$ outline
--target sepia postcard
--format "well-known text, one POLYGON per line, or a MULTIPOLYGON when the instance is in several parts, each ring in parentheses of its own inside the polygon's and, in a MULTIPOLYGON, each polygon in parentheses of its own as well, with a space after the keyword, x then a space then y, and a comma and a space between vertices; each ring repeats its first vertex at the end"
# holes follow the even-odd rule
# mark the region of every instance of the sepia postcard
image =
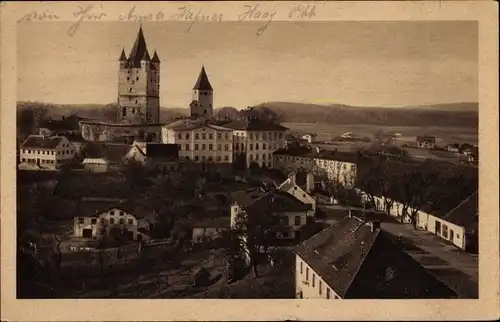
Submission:
POLYGON ((500 318, 498 146, 498 3, 491 1, 338 1, 90 2, 3 2, 1 8, 1 319, 6 321, 335 320, 481 320, 500 318))

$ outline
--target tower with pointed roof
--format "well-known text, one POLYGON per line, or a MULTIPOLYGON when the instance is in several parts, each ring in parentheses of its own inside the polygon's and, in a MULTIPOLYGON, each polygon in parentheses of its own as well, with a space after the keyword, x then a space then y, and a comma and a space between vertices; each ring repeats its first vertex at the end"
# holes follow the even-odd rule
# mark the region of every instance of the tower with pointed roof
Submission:
POLYGON ((117 122, 123 124, 141 124, 145 125, 159 123, 159 110, 160 60, 156 51, 154 53, 152 59, 148 51, 143 31, 141 26, 139 29, 135 42, 127 58, 123 48, 119 60, 118 95, 118 99, 117 122))
POLYGON ((192 96, 192 101, 190 105, 190 111, 191 117, 202 118, 211 118, 213 115, 213 89, 211 85, 204 67, 203 65, 196 83, 193 89, 192 96))

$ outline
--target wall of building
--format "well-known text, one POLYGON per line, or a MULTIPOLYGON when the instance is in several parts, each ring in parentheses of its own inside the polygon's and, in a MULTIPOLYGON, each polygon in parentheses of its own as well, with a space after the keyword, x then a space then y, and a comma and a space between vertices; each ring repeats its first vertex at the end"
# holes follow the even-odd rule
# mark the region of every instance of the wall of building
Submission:
POLYGON ((295 290, 296 298, 311 299, 342 299, 306 262, 304 262, 300 256, 296 255, 295 270, 295 290), (314 286, 313 283, 313 275, 314 277, 314 286))
POLYGON ((432 233, 450 242, 459 248, 465 250, 466 243, 465 236, 465 231, 464 227, 459 226, 455 224, 448 222, 438 217, 432 215, 428 215, 428 223, 427 230, 432 233), (436 230, 437 226, 436 223, 439 222, 441 226, 439 230, 436 230), (452 235, 452 230, 453 232, 453 238, 452 235))
POLYGON ((129 126, 119 126, 115 124, 97 123, 85 122, 87 123, 80 123, 80 127, 82 136, 86 141, 120 141, 126 138, 131 140, 130 144, 134 141, 146 141, 148 133, 151 139, 150 142, 159 142, 162 137, 162 129, 160 125, 129 126))
POLYGON ((76 154, 76 150, 74 146, 64 137, 55 149, 29 148, 24 148, 24 147, 20 149, 20 160, 22 163, 37 164, 38 160, 41 167, 51 168, 55 168, 61 165, 69 163, 74 158, 76 154))
POLYGON ((108 235, 111 229, 115 227, 119 228, 124 227, 128 230, 133 232, 133 239, 136 240, 138 235, 138 222, 135 216, 118 208, 113 208, 106 212, 101 213, 94 217, 74 217, 74 227, 73 231, 75 237, 83 237, 83 233, 84 229, 92 229, 92 238, 96 238, 100 237, 104 226, 108 235))
POLYGON ((207 90, 193 90, 192 95, 192 100, 198 102, 198 105, 191 112, 192 116, 204 117, 209 118, 213 116, 213 91, 207 90))
MULTIPOLYGON (((313 212, 315 212, 316 208, 316 199, 311 196, 307 193, 299 186, 295 184, 291 189, 286 192, 293 196, 297 199, 306 204, 311 204, 313 212)), ((288 178, 290 179, 286 179, 291 181, 292 179, 288 178)))

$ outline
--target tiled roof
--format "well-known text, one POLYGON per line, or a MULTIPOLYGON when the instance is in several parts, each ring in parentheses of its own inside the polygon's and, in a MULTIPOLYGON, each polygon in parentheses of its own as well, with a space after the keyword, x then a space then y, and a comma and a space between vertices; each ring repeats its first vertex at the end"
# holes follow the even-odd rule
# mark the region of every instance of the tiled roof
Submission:
POLYGON ((330 150, 321 150, 318 152, 310 149, 306 147, 293 147, 286 149, 280 149, 274 152, 274 154, 279 155, 285 155, 290 156, 301 157, 311 159, 317 159, 337 161, 357 164, 359 158, 359 154, 351 152, 340 151, 330 150))
POLYGON ((287 192, 295 186, 294 182, 290 179, 287 179, 277 188, 282 191, 287 192))
POLYGON ((146 153, 147 157, 168 158, 168 159, 177 160, 179 157, 179 146, 176 144, 149 143, 148 143, 146 146, 146 153))
POLYGON ((30 135, 21 146, 21 148, 28 148, 49 149, 55 149, 63 139, 63 137, 56 136, 52 137, 45 137, 37 135, 30 135))
POLYGON ((123 158, 126 154, 131 149, 131 145, 127 144, 112 143, 94 142, 88 142, 83 154, 85 158, 101 158, 111 163, 121 163, 123 160, 123 158))
POLYGON ((149 59, 149 55, 147 51, 147 47, 146 43, 141 26, 139 29, 137 37, 129 55, 128 60, 131 68, 132 67, 139 68, 141 65, 141 60, 145 57, 149 59))
POLYGON ((240 120, 233 121, 223 125, 225 127, 230 128, 235 130, 258 131, 285 131, 289 129, 278 124, 273 123, 260 120, 256 119, 252 119, 248 121, 240 120))
POLYGON ((195 85, 193 89, 196 90, 209 90, 209 91, 213 90, 213 89, 210 83, 204 67, 203 65, 199 75, 199 76, 195 85))
POLYGON ((455 294, 428 274, 418 263, 401 249, 390 241, 386 233, 377 228, 372 230, 368 223, 355 217, 344 219, 307 240, 294 249, 297 255, 303 260, 338 294, 343 298, 394 298, 451 297, 455 294))
POLYGON ((116 208, 124 211, 132 215, 137 218, 147 218, 154 219, 155 215, 153 210, 148 209, 142 205, 138 203, 132 201, 120 199, 87 199, 83 198, 77 202, 77 212, 78 216, 85 216, 87 217, 96 216, 111 209, 116 208))
POLYGON ((277 190, 265 191, 261 189, 257 188, 255 189, 251 189, 244 191, 239 191, 231 193, 232 200, 242 207, 250 207, 257 210, 264 210, 272 212, 289 212, 306 211, 311 210, 311 205, 303 203, 291 195, 285 192, 277 190))

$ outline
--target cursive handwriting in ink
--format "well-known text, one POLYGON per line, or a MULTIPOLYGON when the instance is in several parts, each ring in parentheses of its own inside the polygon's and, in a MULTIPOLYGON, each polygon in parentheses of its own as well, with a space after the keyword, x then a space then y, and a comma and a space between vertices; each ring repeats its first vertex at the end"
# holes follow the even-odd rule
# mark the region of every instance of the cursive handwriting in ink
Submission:
POLYGON ((310 19, 316 16, 316 6, 312 4, 301 4, 293 6, 289 13, 289 18, 302 19, 306 19, 306 18, 310 19))
POLYGON ((45 11, 41 12, 33 11, 25 15, 20 19, 17 21, 20 22, 43 21, 46 20, 58 20, 59 16, 55 14, 45 11))
POLYGON ((88 4, 84 6, 78 5, 79 9, 72 15, 78 20, 72 25, 71 25, 68 31, 69 36, 73 36, 79 28, 82 22, 82 21, 86 20, 93 21, 101 20, 104 17, 108 15, 102 11, 102 6, 100 13, 95 13, 93 12, 94 6, 94 4, 88 4))
MULTIPOLYGON (((149 21, 153 20, 153 14, 151 13, 136 13, 136 5, 134 5, 129 11, 126 15, 120 14, 118 19, 122 21, 129 21, 138 22, 149 21)), ((162 20, 163 16, 163 12, 159 12, 156 16, 156 20, 162 20)))
POLYGON ((188 32, 191 30, 195 23, 200 22, 223 22, 223 14, 219 13, 207 14, 203 13, 203 8, 201 7, 197 10, 195 10, 190 7, 186 6, 178 7, 178 12, 170 16, 170 19, 176 21, 186 21, 190 22, 187 30, 188 32))
POLYGON ((257 34, 258 36, 262 35, 272 21, 276 14, 276 11, 264 11, 259 9, 259 4, 251 5, 253 4, 248 4, 244 6, 246 10, 238 16, 238 21, 257 21, 266 20, 265 24, 257 29, 257 34))

